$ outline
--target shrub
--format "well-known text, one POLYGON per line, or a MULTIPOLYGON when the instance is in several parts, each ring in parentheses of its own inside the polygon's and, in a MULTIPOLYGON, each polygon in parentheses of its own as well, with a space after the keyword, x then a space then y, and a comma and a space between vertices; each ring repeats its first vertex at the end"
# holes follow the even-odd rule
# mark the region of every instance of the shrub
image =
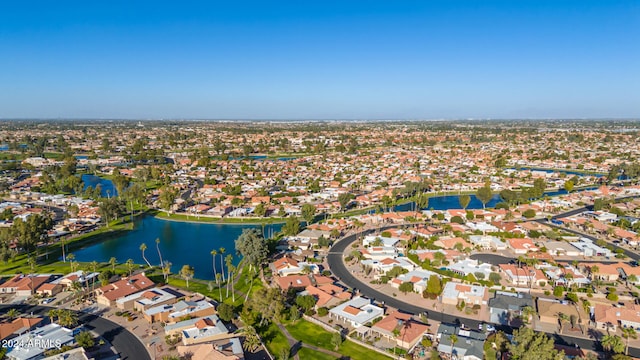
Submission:
POLYGON ((565 291, 565 288, 562 286, 556 286, 553 290, 553 295, 557 297, 561 297, 565 291))
POLYGON ((327 315, 328 315, 329 310, 325 307, 320 307, 317 312, 318 316, 323 317, 327 315))

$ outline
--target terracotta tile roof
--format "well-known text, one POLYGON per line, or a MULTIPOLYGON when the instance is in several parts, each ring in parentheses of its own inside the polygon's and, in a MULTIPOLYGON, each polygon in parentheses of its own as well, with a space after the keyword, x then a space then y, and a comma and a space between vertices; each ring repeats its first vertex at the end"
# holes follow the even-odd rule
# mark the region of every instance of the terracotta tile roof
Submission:
POLYGON ((350 306, 346 306, 343 311, 347 313, 355 316, 359 314, 361 311, 361 310, 349 305, 350 306))

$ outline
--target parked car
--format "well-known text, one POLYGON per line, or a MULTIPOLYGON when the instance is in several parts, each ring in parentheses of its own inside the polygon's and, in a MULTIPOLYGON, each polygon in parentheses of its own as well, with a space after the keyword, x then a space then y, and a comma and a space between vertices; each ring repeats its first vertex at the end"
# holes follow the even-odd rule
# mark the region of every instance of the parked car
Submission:
POLYGON ((53 297, 49 298, 47 298, 42 300, 42 304, 48 304, 54 301, 56 299, 53 297))

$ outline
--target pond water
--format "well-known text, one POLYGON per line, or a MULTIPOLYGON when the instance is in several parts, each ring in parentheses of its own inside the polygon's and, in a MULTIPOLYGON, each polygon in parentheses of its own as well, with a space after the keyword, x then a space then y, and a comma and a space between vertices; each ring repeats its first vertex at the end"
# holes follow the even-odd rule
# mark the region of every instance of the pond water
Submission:
POLYGON ((84 183, 84 189, 86 190, 87 187, 90 186, 94 188, 98 185, 102 186, 101 187, 101 197, 110 197, 117 196, 117 191, 112 181, 111 180, 102 178, 94 175, 88 174, 84 174, 80 177, 84 183))
MULTIPOLYGON (((164 261, 169 261, 173 264, 171 269, 173 273, 177 273, 186 263, 194 268, 196 278, 209 280, 214 278, 211 250, 225 248, 226 252, 223 257, 231 253, 234 257, 234 264, 238 263, 240 259, 235 253, 234 241, 247 228, 255 228, 262 229, 261 225, 193 223, 163 220, 150 216, 134 221, 134 229, 118 238, 107 240, 73 252, 78 261, 88 262, 93 261, 108 262, 111 257, 115 257, 119 263, 123 263, 130 259, 139 264, 145 264, 140 247, 143 242, 149 247, 145 252, 145 256, 152 265, 160 265, 160 259, 156 247, 155 239, 160 239, 159 247, 164 261)), ((280 231, 281 224, 265 225, 265 234, 280 231)), ((216 259, 216 267, 220 272, 220 255, 216 259)))

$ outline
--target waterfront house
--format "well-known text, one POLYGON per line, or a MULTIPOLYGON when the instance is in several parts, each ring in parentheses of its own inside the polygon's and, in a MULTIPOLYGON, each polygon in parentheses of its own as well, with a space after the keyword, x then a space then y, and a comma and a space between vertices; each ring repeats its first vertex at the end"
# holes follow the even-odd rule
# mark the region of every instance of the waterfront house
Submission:
POLYGON ((115 306, 117 300, 133 294, 143 290, 150 289, 156 285, 151 280, 146 277, 144 273, 140 273, 127 278, 124 278, 115 282, 102 287, 95 290, 97 303, 106 306, 115 306))
POLYGON ((398 347, 409 350, 413 348, 418 342, 422 340, 423 336, 427 333, 429 326, 415 320, 413 318, 410 314, 406 314, 399 311, 394 311, 376 323, 371 327, 371 331, 377 333, 381 336, 386 338, 391 341, 395 342, 398 347))
POLYGON ((358 296, 329 310, 329 315, 337 320, 356 328, 363 326, 371 322, 375 319, 384 315, 384 309, 381 308, 372 304, 370 299, 364 298, 358 296))

